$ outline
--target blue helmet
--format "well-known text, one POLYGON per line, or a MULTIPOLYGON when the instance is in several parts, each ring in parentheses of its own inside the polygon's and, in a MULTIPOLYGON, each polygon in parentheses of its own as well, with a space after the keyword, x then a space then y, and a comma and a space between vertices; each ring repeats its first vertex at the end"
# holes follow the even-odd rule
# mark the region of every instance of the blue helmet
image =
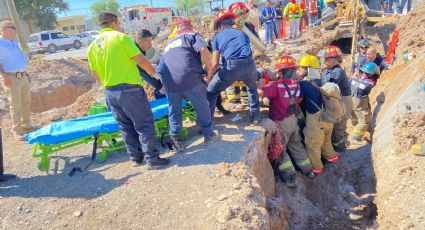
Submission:
POLYGON ((363 65, 359 68, 360 70, 361 71, 367 74, 373 75, 377 74, 378 76, 380 73, 380 69, 374 62, 370 62, 371 61, 367 62, 367 63, 363 65))
POLYGON ((361 39, 363 40, 360 40, 359 44, 358 42, 359 47, 363 48, 371 46, 370 45, 370 44, 369 40, 365 39, 361 39))

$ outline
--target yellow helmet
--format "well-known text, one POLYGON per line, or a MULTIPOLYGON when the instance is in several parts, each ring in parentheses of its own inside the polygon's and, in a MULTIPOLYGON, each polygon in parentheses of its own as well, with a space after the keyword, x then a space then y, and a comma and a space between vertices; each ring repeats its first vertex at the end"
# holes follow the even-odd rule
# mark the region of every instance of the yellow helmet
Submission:
POLYGON ((320 68, 320 63, 317 57, 312 55, 307 55, 303 57, 300 60, 299 66, 304 67, 316 68, 316 69, 320 68))

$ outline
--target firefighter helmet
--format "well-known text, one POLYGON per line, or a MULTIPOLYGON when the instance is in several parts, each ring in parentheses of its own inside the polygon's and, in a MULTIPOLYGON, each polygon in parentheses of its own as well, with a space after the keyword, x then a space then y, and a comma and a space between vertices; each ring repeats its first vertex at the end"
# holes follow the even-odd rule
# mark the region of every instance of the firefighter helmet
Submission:
POLYGON ((371 61, 368 62, 359 68, 360 70, 361 71, 367 74, 372 75, 378 74, 379 76, 380 72, 380 68, 373 62, 369 62, 371 61))
POLYGON ((342 55, 341 49, 336 46, 329 46, 325 48, 324 51, 321 52, 320 55, 321 58, 334 58, 341 57, 342 55))
POLYGON ((241 2, 234 2, 236 3, 232 3, 229 7, 229 12, 230 10, 233 14, 238 15, 242 15, 248 13, 249 11, 245 3, 241 2))
POLYGON ((275 65, 275 70, 286 69, 293 69, 297 67, 297 65, 295 60, 292 56, 286 55, 284 55, 277 59, 277 61, 275 65))
POLYGON ((219 24, 222 21, 226 19, 235 19, 236 17, 237 16, 228 10, 224 9, 222 10, 220 10, 216 15, 214 22, 214 30, 218 30, 219 24))
POLYGON ((300 60, 299 66, 304 67, 308 67, 318 69, 320 68, 320 63, 317 57, 312 55, 307 55, 303 57, 300 60))

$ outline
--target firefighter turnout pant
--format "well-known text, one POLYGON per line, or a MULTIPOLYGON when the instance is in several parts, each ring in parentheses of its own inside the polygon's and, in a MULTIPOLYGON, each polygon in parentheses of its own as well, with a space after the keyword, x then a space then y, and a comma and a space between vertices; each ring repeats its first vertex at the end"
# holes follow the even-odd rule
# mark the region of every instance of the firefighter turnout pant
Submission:
POLYGON ((342 96, 342 100, 345 106, 346 111, 345 115, 342 120, 334 124, 332 135, 332 143, 336 152, 340 152, 341 153, 346 151, 346 143, 348 135, 346 131, 347 123, 348 119, 350 119, 352 110, 353 110, 353 101, 351 96, 342 96))
POLYGON ((367 131, 369 127, 371 120, 372 116, 371 105, 370 107, 369 97, 357 98, 353 97, 353 107, 352 116, 353 134, 353 138, 363 138, 364 135, 367 131))
POLYGON ((306 126, 304 129, 305 143, 308 155, 311 161, 313 169, 323 169, 323 165, 321 159, 322 155, 326 159, 331 159, 338 155, 335 151, 332 145, 331 138, 333 127, 333 123, 328 123, 323 121, 319 112, 312 114, 306 112, 306 126))
POLYGON ((299 130, 297 119, 294 114, 282 120, 277 122, 279 126, 282 131, 282 140, 284 148, 279 158, 279 172, 285 181, 289 179, 290 176, 295 170, 290 157, 288 154, 289 153, 303 174, 307 175, 312 172, 312 166, 310 160, 306 151, 301 141, 302 141, 299 130))

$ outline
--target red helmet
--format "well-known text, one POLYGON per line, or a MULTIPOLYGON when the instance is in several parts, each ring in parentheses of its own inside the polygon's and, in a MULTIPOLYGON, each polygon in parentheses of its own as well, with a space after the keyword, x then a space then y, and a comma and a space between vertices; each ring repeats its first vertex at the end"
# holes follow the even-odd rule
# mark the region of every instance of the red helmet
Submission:
POLYGON ((183 25, 193 26, 192 25, 192 24, 190 20, 186 19, 179 19, 181 20, 177 21, 176 26, 179 27, 183 25))
POLYGON ((277 59, 277 61, 275 65, 275 70, 286 69, 290 69, 297 68, 297 65, 295 60, 292 56, 286 55, 284 55, 277 59))
POLYGON ((327 48, 326 46, 322 55, 324 56, 321 58, 333 58, 342 56, 342 52, 341 52, 340 48, 339 48, 336 46, 328 46, 327 48))
POLYGON ((232 3, 229 7, 229 11, 230 11, 234 14, 238 15, 242 15, 248 13, 249 11, 245 3, 241 2, 234 2, 236 3, 232 3))
POLYGON ((223 20, 231 18, 233 19, 237 18, 235 17, 237 16, 228 10, 224 9, 222 10, 220 10, 216 15, 214 22, 214 30, 218 30, 218 23, 222 21, 223 20))

